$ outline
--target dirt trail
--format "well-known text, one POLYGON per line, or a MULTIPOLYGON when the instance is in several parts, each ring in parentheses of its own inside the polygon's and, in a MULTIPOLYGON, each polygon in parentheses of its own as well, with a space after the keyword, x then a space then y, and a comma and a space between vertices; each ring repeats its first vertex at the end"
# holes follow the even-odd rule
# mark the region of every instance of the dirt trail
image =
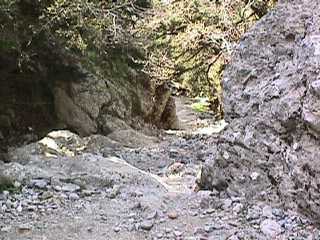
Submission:
POLYGON ((14 162, 1 166, 3 171, 16 179, 16 184, 21 184, 22 191, 14 194, 5 192, 0 195, 0 240, 31 240, 81 239, 96 240, 189 239, 222 239, 318 239, 319 232, 312 224, 295 213, 265 202, 253 201, 248 203, 240 188, 236 191, 229 189, 225 192, 209 191, 194 192, 193 187, 201 164, 212 156, 214 136, 227 125, 223 122, 215 124, 210 116, 193 112, 187 99, 177 99, 177 110, 183 130, 164 133, 157 139, 136 134, 130 141, 144 143, 138 147, 122 146, 129 139, 115 140, 101 136, 94 136, 84 139, 67 132, 47 139, 51 144, 35 143, 12 152, 14 162))

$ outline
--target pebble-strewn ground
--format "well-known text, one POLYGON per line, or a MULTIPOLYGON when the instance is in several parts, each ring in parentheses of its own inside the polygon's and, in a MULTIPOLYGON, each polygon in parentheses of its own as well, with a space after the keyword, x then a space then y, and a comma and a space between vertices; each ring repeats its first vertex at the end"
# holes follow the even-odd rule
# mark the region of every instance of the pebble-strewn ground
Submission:
MULTIPOLYGON (((249 202, 240 190, 228 189, 220 193, 216 191, 193 191, 195 180, 201 164, 211 156, 211 136, 189 132, 170 132, 170 134, 163 134, 158 143, 152 142, 135 148, 121 147, 121 141, 115 142, 105 137, 99 136, 83 139, 70 133, 51 134, 52 142, 32 144, 14 152, 16 161, 2 166, 2 170, 15 178, 15 192, 4 191, 0 196, 0 240, 42 240, 87 239, 91 240, 168 239, 204 239, 218 240, 227 239, 231 240, 244 239, 272 239, 313 240, 320 239, 320 231, 309 221, 293 211, 282 209, 280 202, 265 202, 250 198, 249 202)), ((253 172, 252 179, 258 177, 253 172)), ((265 194, 269 193, 267 188, 265 194)))

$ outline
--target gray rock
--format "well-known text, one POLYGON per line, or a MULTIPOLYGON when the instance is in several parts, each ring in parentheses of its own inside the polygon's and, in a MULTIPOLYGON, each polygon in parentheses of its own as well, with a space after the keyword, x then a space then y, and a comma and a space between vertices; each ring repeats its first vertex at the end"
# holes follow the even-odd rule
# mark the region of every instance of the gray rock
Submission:
POLYGON ((233 211, 237 212, 235 213, 240 213, 241 212, 243 208, 243 204, 239 203, 236 203, 233 208, 233 211))
POLYGON ((32 205, 28 205, 30 206, 27 206, 27 210, 30 212, 36 211, 37 209, 37 207, 32 205))
POLYGON ((272 207, 267 205, 268 206, 263 207, 262 212, 262 216, 266 217, 267 218, 272 218, 273 216, 273 211, 272 207))
POLYGON ((272 210, 272 214, 277 217, 279 218, 283 218, 284 216, 284 211, 281 209, 275 208, 273 209, 272 210))
POLYGON ((10 231, 12 228, 11 226, 1 226, 0 228, 0 232, 1 232, 5 233, 10 231))
POLYGON ((212 214, 217 211, 215 210, 217 209, 212 208, 210 208, 206 210, 205 213, 208 214, 212 214))
POLYGON ((4 204, 0 207, 0 212, 3 213, 5 213, 7 211, 8 207, 4 204))
POLYGON ((18 213, 19 211, 19 213, 22 212, 23 209, 21 205, 19 204, 16 209, 18 213))
POLYGON ((129 224, 127 228, 129 232, 131 232, 135 230, 136 228, 135 224, 129 224))
POLYGON ((174 234, 174 236, 179 237, 180 237, 184 234, 180 231, 177 230, 173 232, 174 234))
POLYGON ((260 228, 261 232, 267 236, 267 237, 274 238, 282 232, 281 226, 275 221, 274 220, 266 219, 261 223, 260 228))
POLYGON ((9 191, 5 190, 2 192, 2 194, 4 197, 4 199, 7 199, 10 193, 9 191))
POLYGON ((112 199, 116 198, 120 193, 120 186, 116 185, 111 189, 108 189, 106 190, 107 196, 108 197, 112 199))
POLYGON ((168 218, 173 220, 178 218, 179 215, 177 211, 173 210, 169 211, 167 214, 168 218))
POLYGON ((276 8, 246 33, 233 53, 232 63, 226 68, 223 79, 225 120, 229 123, 229 127, 223 132, 215 147, 213 156, 204 164, 206 169, 202 183, 203 188, 212 186, 213 179, 220 174, 229 179, 238 176, 230 183, 234 189, 242 189, 244 194, 249 198, 253 198, 273 185, 277 191, 271 190, 263 198, 278 199, 278 192, 288 208, 297 208, 316 222, 320 222, 320 207, 317 201, 319 194, 318 188, 320 176, 320 147, 319 142, 320 132, 319 81, 320 51, 318 25, 320 18, 320 5, 318 1, 305 0, 303 1, 280 1, 276 8), (253 182, 249 173, 259 173, 253 182), (225 152, 230 156, 225 158, 225 152), (299 148, 295 147, 298 142, 299 148))
POLYGON ((41 189, 46 189, 48 185, 48 184, 47 180, 43 179, 34 179, 30 181, 30 185, 33 187, 35 187, 41 189))
POLYGON ((62 187, 57 185, 55 186, 53 186, 53 188, 54 190, 59 192, 62 191, 62 187))
POLYGON ((166 218, 160 218, 159 222, 162 223, 166 222, 166 218))
POLYGON ((205 190, 201 190, 197 192, 197 195, 202 198, 208 199, 211 198, 212 194, 212 191, 205 190))
POLYGON ((317 96, 320 97, 320 80, 316 80, 316 81, 311 82, 310 87, 317 96))
POLYGON ((86 197, 92 196, 93 195, 97 193, 96 191, 92 190, 87 190, 85 189, 81 191, 81 194, 86 197))
POLYGON ((150 231, 153 227, 154 226, 154 222, 150 220, 143 220, 145 221, 141 222, 140 227, 142 230, 150 231))
POLYGON ((207 233, 211 233, 214 229, 215 231, 215 227, 210 225, 206 225, 205 227, 204 225, 204 231, 207 233))
POLYGON ((69 199, 73 201, 78 200, 80 199, 79 195, 76 193, 73 192, 69 194, 69 199))
POLYGON ((283 228, 289 231, 292 231, 296 226, 295 222, 294 224, 290 219, 285 219, 278 221, 279 225, 283 228))
POLYGON ((155 211, 152 211, 151 214, 150 212, 146 218, 149 220, 156 219, 158 217, 158 213, 155 209, 155 211))
POLYGON ((252 208, 248 209, 248 213, 246 219, 250 221, 251 220, 255 220, 260 218, 261 214, 261 209, 257 206, 253 206, 252 208))
POLYGON ((201 227, 197 227, 193 232, 194 235, 198 235, 205 234, 205 230, 201 227))
POLYGON ((75 192, 80 190, 80 186, 79 186, 75 184, 70 183, 63 185, 61 189, 62 191, 67 192, 75 192))
POLYGON ((239 240, 238 236, 237 235, 233 235, 226 240, 239 240))
POLYGON ((190 211, 189 210, 189 215, 192 216, 197 216, 198 215, 198 211, 194 210, 190 211))
POLYGON ((164 236, 164 234, 162 233, 157 233, 156 236, 158 239, 162 239, 164 236))
POLYGON ((11 199, 7 199, 5 203, 6 207, 9 209, 15 206, 14 205, 14 204, 11 199))
POLYGON ((232 200, 230 199, 226 199, 225 201, 224 199, 223 205, 223 209, 227 210, 231 208, 232 204, 232 200))
POLYGON ((14 181, 14 182, 13 186, 18 189, 19 188, 23 185, 18 181, 14 181))
POLYGON ((97 124, 92 120, 87 112, 82 109, 84 108, 79 107, 78 103, 76 103, 64 89, 57 86, 53 91, 54 95, 54 103, 57 116, 60 121, 64 123, 69 127, 75 129, 79 134, 84 135, 88 135, 96 132, 97 128, 97 124))

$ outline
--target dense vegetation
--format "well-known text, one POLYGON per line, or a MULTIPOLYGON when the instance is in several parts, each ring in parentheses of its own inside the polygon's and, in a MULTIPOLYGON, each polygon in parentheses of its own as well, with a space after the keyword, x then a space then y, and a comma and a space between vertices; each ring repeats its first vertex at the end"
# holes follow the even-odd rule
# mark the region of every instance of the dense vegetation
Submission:
POLYGON ((148 67, 151 75, 160 82, 165 81, 174 81, 181 84, 183 88, 187 88, 190 95, 209 97, 213 107, 218 112, 222 112, 220 101, 221 87, 220 82, 224 67, 229 62, 231 53, 235 45, 243 34, 275 4, 275 0, 225 0, 221 1, 199 0, 180 0, 165 4, 155 4, 152 16, 144 19, 140 26, 149 41, 147 48, 149 60, 148 67))
POLYGON ((48 53, 51 49, 56 54, 70 61, 76 57, 81 59, 88 63, 92 62, 96 64, 109 57, 110 53, 117 48, 123 48, 132 43, 131 35, 127 33, 136 20, 140 17, 143 12, 145 7, 149 5, 147 1, 133 1, 127 0, 114 2, 106 1, 76 0, 72 1, 66 0, 46 0, 40 1, 18 0, 5 0, 0 2, 0 27, 1 31, 0 40, 0 50, 3 52, 14 52, 19 55, 19 63, 20 69, 24 71, 28 70, 35 71, 39 63, 39 57, 43 53, 48 53))
POLYGON ((97 71, 104 68, 99 67, 115 53, 134 46, 139 52, 139 57, 132 56, 132 61, 140 65, 144 64, 145 70, 156 82, 161 84, 168 81, 179 83, 193 96, 204 96, 211 97, 213 108, 222 113, 220 97, 221 89, 220 80, 225 66, 229 61, 230 56, 235 44, 239 39, 257 19, 261 18, 274 4, 276 0, 226 0, 222 1, 198 0, 152 1, 141 0, 104 1, 96 0, 42 0, 38 1, 26 0, 2 0, 0 4, 0 54, 17 54, 17 63, 21 71, 32 72, 41 70, 41 62, 48 59, 48 52, 57 55, 67 63, 76 59, 90 66, 97 71))

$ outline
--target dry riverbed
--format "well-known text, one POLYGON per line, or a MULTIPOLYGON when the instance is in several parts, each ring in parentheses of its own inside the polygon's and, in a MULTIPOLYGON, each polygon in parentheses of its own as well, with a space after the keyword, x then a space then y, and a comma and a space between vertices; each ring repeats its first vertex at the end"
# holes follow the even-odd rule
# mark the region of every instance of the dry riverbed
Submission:
MULTIPOLYGON (((123 131, 107 137, 97 135, 86 138, 82 138, 68 131, 54 131, 40 141, 14 150, 10 152, 11 163, 0 164, 0 169, 14 181, 15 192, 3 191, 0 195, 0 240, 43 240, 86 239, 91 240, 194 239, 230 240, 251 239, 277 239, 308 240, 319 239, 319 230, 309 221, 293 211, 283 209, 281 203, 277 202, 247 199, 242 189, 228 189, 220 193, 216 191, 194 191, 195 181, 201 165, 212 156, 214 140, 227 125, 223 122, 214 123, 211 116, 193 112, 185 100, 178 100, 177 105, 182 130, 163 132, 156 137, 144 135, 133 130, 123 131)), ((260 176, 252 172, 252 181, 260 176)), ((270 190, 265 188, 265 195, 270 190)))

